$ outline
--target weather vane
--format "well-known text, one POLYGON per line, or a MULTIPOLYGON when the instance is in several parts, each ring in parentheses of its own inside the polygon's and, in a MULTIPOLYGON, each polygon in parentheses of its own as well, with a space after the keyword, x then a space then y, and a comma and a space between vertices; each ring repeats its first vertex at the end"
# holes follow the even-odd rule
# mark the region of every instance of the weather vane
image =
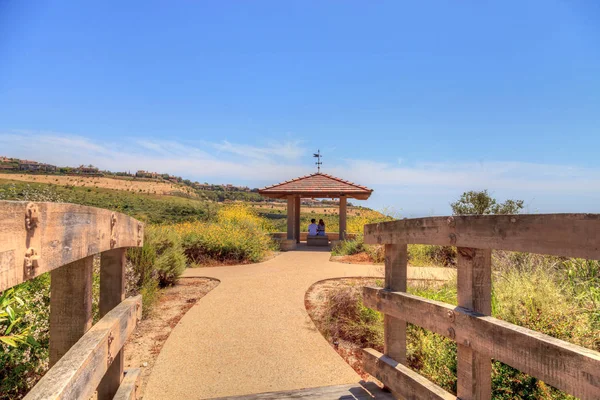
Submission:
POLYGON ((318 150, 316 154, 315 152, 313 155, 313 157, 317 158, 317 162, 315 164, 317 165, 318 169, 318 173, 320 173, 320 168, 322 164, 321 159, 322 155, 320 154, 320 150, 318 150))

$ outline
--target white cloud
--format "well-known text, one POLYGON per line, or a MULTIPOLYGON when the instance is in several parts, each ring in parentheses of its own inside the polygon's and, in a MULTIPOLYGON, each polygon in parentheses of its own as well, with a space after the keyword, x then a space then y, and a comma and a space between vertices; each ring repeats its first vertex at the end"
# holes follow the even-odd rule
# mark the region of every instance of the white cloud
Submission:
MULTIPOLYGON (((426 162, 411 164, 405 159, 387 163, 365 159, 347 159, 333 165, 327 164, 325 172, 377 189, 369 203, 375 207, 392 206, 405 210, 408 215, 446 214, 449 210, 448 203, 467 190, 489 189, 501 198, 521 198, 531 203, 532 210, 550 212, 562 211, 581 212, 600 212, 600 170, 575 166, 507 161, 446 163, 426 162)), ((255 186, 267 185, 314 172, 313 160, 299 142, 267 143, 264 147, 225 141, 217 143, 208 142, 196 143, 170 140, 138 139, 122 139, 118 142, 100 142, 81 136, 49 132, 16 131, 0 132, 0 155, 32 159, 61 166, 68 165, 93 164, 100 168, 118 171, 134 171, 141 169, 173 174, 193 180, 221 183, 243 183, 255 186)))
POLYGON ((279 158, 289 160, 296 160, 306 153, 306 150, 300 146, 300 141, 277 142, 269 143, 264 147, 260 147, 249 145, 232 143, 225 140, 219 143, 211 143, 212 147, 219 151, 229 153, 240 156, 245 157, 262 160, 266 160, 272 158, 279 158))
POLYGON ((435 163, 422 163, 412 166, 399 166, 367 160, 347 160, 347 166, 334 168, 336 173, 344 174, 350 179, 355 179, 359 182, 368 182, 373 185, 386 185, 397 186, 445 188, 480 189, 486 188, 508 190, 536 190, 546 192, 600 192, 600 170, 572 166, 515 162, 497 162, 435 163))
POLYGON ((277 182, 299 174, 308 174, 308 169, 296 160, 304 150, 299 147, 299 142, 271 143, 264 148, 232 143, 206 143, 204 147, 211 149, 220 148, 226 154, 218 154, 185 142, 144 139, 123 139, 117 143, 106 142, 101 144, 86 137, 56 133, 24 131, 0 133, 0 155, 5 155, 33 159, 61 166, 69 165, 92 164, 104 169, 119 171, 135 171, 139 169, 170 173, 194 180, 219 182, 220 180, 235 181, 277 182))

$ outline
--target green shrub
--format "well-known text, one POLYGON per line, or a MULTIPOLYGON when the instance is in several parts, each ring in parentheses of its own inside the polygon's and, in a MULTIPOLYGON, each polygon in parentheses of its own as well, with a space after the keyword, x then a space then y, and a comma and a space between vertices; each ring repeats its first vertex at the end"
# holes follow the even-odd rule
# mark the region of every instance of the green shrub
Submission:
POLYGON ((274 244, 269 236, 255 228, 241 226, 230 223, 211 223, 200 226, 195 230, 185 233, 183 237, 183 244, 186 255, 190 261, 201 264, 215 262, 233 262, 237 263, 258 262, 263 260, 269 251, 274 250, 274 244))
POLYGON ((147 282, 155 278, 155 274, 154 267, 157 255, 155 249, 150 241, 146 240, 141 248, 130 248, 127 252, 127 257, 133 267, 133 277, 131 278, 134 282, 134 287, 142 287, 147 282))
MULTIPOLYGON (((409 261, 412 266, 442 266, 451 267, 456 265, 456 248, 449 246, 439 246, 414 244, 408 246, 408 257, 409 261)), ((363 235, 359 234, 355 239, 342 241, 332 248, 332 256, 344 256, 357 254, 366 252, 374 263, 383 263, 385 258, 384 246, 380 245, 369 245, 364 243, 363 235)))
MULTIPOLYGON (((589 316, 597 331, 600 331, 600 261, 596 260, 574 259, 565 259, 559 265, 559 270, 567 279, 571 293, 580 306, 589 316)), ((595 347, 600 350, 600 335, 598 335, 595 347)))
POLYGON ((152 314, 155 305, 160 295, 159 288, 158 280, 154 279, 150 279, 143 283, 141 287, 139 287, 138 292, 142 297, 142 317, 146 318, 152 314))
POLYGON ((382 245, 365 245, 365 250, 366 252, 374 263, 380 263, 378 264, 384 263, 385 259, 385 247, 382 245))
POLYGON ((233 205, 221 208, 217 214, 217 222, 191 222, 174 225, 172 229, 179 234, 182 239, 184 253, 192 264, 210 264, 215 262, 236 263, 261 262, 277 246, 266 232, 272 229, 270 222, 264 218, 260 218, 254 211, 247 207, 239 205, 233 205))
POLYGON ((165 250, 156 260, 156 268, 158 272, 158 282, 161 287, 163 287, 175 284, 186 267, 186 258, 180 245, 177 247, 172 247, 165 250))
MULTIPOLYGON (((410 367, 448 391, 455 394, 457 381, 456 374, 457 369, 456 352, 456 343, 451 340, 440 335, 408 323, 407 328, 407 361, 410 367)), ((437 288, 422 286, 410 286, 408 290, 411 294, 453 305, 457 305, 457 297, 456 282, 452 281, 437 288)))
POLYGON ((521 253, 495 254, 496 267, 501 269, 494 279, 494 288, 493 315, 508 322, 547 334, 554 337, 582 346, 599 350, 598 345, 597 328, 594 315, 586 312, 581 306, 578 300, 573 294, 573 287, 561 273, 560 260, 555 258, 521 253), (501 257, 516 260, 514 269, 500 264, 507 261, 501 257))
POLYGON ((339 288, 330 294, 327 301, 325 315, 328 322, 326 328, 326 335, 334 341, 339 339, 346 340, 357 344, 363 347, 372 347, 382 351, 383 347, 383 314, 366 307, 362 302, 362 298, 360 288, 356 286, 352 287, 345 286, 339 288))
POLYGON ((357 235, 356 239, 342 241, 338 242, 332 249, 332 255, 337 256, 341 256, 352 255, 360 253, 365 251, 365 246, 362 235, 357 235))
POLYGON ((497 361, 493 361, 492 366, 492 377, 493 399, 498 400, 502 400, 525 399, 529 400, 548 399, 564 399, 575 400, 575 397, 569 395, 561 392, 551 387, 531 376, 521 372, 507 365, 497 361))
POLYGON ((144 319, 150 314, 153 306, 157 300, 158 290, 158 274, 155 267, 157 257, 156 250, 146 233, 144 244, 141 248, 130 248, 127 252, 127 257, 132 267, 132 272, 128 282, 129 289, 128 294, 132 295, 138 293, 142 295, 142 311, 144 319))
POLYGON ((355 239, 340 241, 337 245, 332 248, 332 256, 342 256, 358 254, 363 252, 367 253, 372 262, 377 263, 383 263, 385 255, 384 246, 380 245, 370 245, 364 244, 364 238, 362 234, 358 234, 355 239))
POLYGON ((179 235, 173 230, 165 226, 147 226, 143 247, 128 249, 127 256, 133 271, 129 278, 130 294, 140 293, 142 297, 142 311, 144 317, 149 316, 159 295, 159 288, 174 284, 186 267, 186 260, 179 235))
POLYGON ((457 370, 456 343, 453 341, 443 336, 413 325, 408 323, 407 330, 407 362, 410 367, 451 393, 456 393, 457 377, 457 370))
POLYGON ((41 276, 3 292, 1 296, 4 300, 0 301, 0 316, 6 311, 6 305, 11 304, 13 316, 0 322, 0 335, 13 337, 14 345, 5 341, 0 341, 0 400, 22 398, 26 392, 30 390, 48 368, 48 341, 49 273, 41 276), (7 333, 7 327, 13 325, 12 329, 7 333))
POLYGON ((14 287, 0 294, 0 342, 4 345, 14 348, 21 344, 35 344, 29 341, 33 339, 30 333, 30 327, 23 324, 24 304, 23 300, 15 294, 14 287))
POLYGON ((186 265, 186 259, 182 245, 181 238, 177 232, 167 226, 150 226, 147 230, 146 240, 148 245, 154 249, 156 256, 153 267, 155 268, 159 286, 164 287, 174 284, 185 269, 186 265))
POLYGON ((409 261, 412 266, 440 266, 451 267, 456 265, 456 248, 451 246, 441 246, 417 244, 408 245, 408 255, 409 261))
MULTIPOLYGON (((575 289, 588 293, 586 288, 597 280, 597 264, 578 260, 569 260, 519 253, 503 253, 494 256, 493 302, 493 314, 496 318, 592 349, 599 350, 598 328, 594 313, 585 311, 593 303, 588 294, 578 297, 573 295, 575 289), (569 270, 575 283, 571 283, 565 276, 569 270)), ((364 312, 359 287, 347 286, 338 288, 329 294, 327 302, 327 316, 330 322, 327 329, 327 336, 348 340, 362 347, 383 348, 383 316, 376 311, 364 312)), ((448 391, 456 393, 456 343, 449 339, 408 323, 407 330, 407 361, 409 366, 448 391)), ((532 377, 498 361, 492 361, 492 387, 494 399, 572 399, 574 398, 532 377)), ((457 304, 456 282, 449 282, 441 287, 409 287, 409 293, 454 305, 457 304)))

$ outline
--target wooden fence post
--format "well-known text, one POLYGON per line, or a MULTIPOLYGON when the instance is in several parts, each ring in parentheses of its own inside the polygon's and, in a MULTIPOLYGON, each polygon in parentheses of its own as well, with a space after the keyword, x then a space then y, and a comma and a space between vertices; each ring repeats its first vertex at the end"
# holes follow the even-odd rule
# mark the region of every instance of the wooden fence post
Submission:
MULTIPOLYGON (((101 253, 100 282, 100 291, 99 312, 101 318, 118 305, 125 299, 125 274, 126 252, 126 248, 119 248, 101 253)), ((123 350, 120 350, 115 357, 103 378, 98 387, 98 400, 113 399, 122 381, 124 365, 123 350)))
MULTIPOLYGON (((385 289, 392 291, 406 292, 407 288, 407 244, 385 244, 385 289)), ((397 362, 406 365, 406 322, 401 320, 384 314, 384 354, 388 356, 397 362)))
MULTIPOLYGON (((491 316, 491 249, 460 248, 460 246, 457 250, 457 268, 458 306, 491 316)), ((463 400, 474 400, 491 399, 491 359, 479 353, 475 352, 469 347, 457 342, 457 396, 463 400)))
POLYGON ((49 348, 50 368, 92 327, 92 288, 93 256, 89 256, 51 271, 50 321, 49 325, 50 335, 49 348))

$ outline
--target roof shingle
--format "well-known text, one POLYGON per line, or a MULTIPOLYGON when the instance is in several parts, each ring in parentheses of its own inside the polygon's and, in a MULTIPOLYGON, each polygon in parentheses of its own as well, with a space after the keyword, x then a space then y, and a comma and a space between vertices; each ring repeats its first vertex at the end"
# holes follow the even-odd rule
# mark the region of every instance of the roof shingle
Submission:
POLYGON ((268 186, 259 190, 259 193, 268 197, 282 198, 288 195, 298 195, 308 197, 338 197, 342 195, 359 199, 366 199, 372 194, 372 189, 327 174, 319 173, 313 174, 297 178, 274 185, 268 186))

